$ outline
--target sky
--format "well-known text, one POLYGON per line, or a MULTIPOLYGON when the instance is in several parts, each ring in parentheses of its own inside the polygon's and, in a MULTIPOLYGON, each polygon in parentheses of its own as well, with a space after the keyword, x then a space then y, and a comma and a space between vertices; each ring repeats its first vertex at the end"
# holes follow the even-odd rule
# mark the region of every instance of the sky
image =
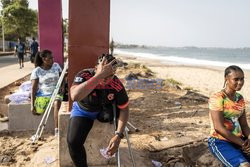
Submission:
MULTIPOLYGON (((68 1, 70 0, 62 0, 62 4, 63 18, 68 18, 68 1)), ((28 0, 29 2, 29 6, 30 8, 38 10, 38 0, 28 0)))
MULTIPOLYGON (((250 24, 249 20, 250 14, 250 0, 110 0, 111 2, 110 31, 110 36, 116 42, 131 44, 181 47, 186 46, 209 47, 250 47, 250 24)), ((63 8, 63 17, 67 19, 68 13, 68 0, 62 0, 63 8)), ((37 9, 37 0, 29 0, 31 8, 37 9)))

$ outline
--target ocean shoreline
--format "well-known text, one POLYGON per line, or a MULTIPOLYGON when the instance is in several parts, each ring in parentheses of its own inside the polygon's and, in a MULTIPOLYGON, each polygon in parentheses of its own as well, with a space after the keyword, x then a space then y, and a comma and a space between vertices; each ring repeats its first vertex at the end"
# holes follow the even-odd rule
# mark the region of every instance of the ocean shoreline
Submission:
MULTIPOLYGON (((235 65, 240 66, 243 70, 247 70, 250 71, 250 63, 247 64, 245 63, 249 61, 247 60, 243 60, 242 58, 241 62, 234 62, 237 60, 237 54, 231 61, 231 62, 226 60, 219 60, 219 58, 218 56, 216 60, 212 60, 206 59, 203 57, 196 58, 195 56, 190 56, 190 54, 189 52, 189 56, 183 56, 186 54, 184 53, 181 54, 185 54, 182 56, 181 56, 177 54, 177 56, 171 55, 171 53, 150 53, 150 51, 146 52, 133 52, 133 49, 131 52, 117 49, 115 52, 115 54, 120 55, 129 55, 132 57, 140 58, 144 59, 148 59, 156 61, 156 60, 161 61, 162 64, 173 65, 195 66, 203 67, 203 66, 211 68, 225 68, 229 66, 230 65, 235 65), (165 56, 165 54, 167 55, 169 56, 165 56), (235 60, 233 63, 232 61, 234 60, 235 60)), ((244 57, 245 56, 241 57, 244 58, 244 57)), ((228 60, 230 59, 229 57, 228 60)))
MULTIPOLYGON (((183 84, 182 87, 188 87, 192 88, 209 97, 213 93, 214 93, 223 89, 224 79, 224 67, 204 66, 190 65, 180 64, 172 62, 168 64, 167 63, 163 63, 159 60, 156 60, 152 58, 147 58, 137 57, 133 55, 123 54, 114 54, 117 58, 128 63, 139 63, 145 65, 151 69, 157 75, 154 77, 165 79, 173 79, 183 84)), ((250 70, 244 70, 245 76, 245 84, 240 92, 244 97, 247 103, 250 103, 250 97, 246 96, 250 94, 250 83, 248 80, 250 77, 250 70)))

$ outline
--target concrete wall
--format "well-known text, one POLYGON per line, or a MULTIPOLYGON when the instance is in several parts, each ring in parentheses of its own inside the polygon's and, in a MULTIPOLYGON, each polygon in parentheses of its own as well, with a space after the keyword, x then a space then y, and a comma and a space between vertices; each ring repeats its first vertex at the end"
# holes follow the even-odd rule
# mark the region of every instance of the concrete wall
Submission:
MULTIPOLYGON (((17 104, 13 103, 9 103, 8 106, 8 118, 9 116, 8 127, 9 131, 20 131, 37 130, 37 129, 42 118, 42 115, 38 116, 33 115, 30 110, 30 103, 17 104)), ((46 131, 54 132, 54 127, 53 108, 52 111, 50 114, 46 125, 45 128, 46 131)))

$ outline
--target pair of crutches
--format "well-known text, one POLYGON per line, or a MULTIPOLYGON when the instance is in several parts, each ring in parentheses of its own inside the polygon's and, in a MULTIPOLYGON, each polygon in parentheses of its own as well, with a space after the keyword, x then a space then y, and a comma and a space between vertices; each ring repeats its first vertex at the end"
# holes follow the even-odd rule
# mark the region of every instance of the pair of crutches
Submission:
POLYGON ((60 88, 67 70, 68 66, 68 58, 65 64, 64 68, 57 83, 55 90, 54 90, 48 105, 44 113, 37 130, 35 134, 31 137, 32 142, 35 143, 41 136, 48 120, 49 116, 55 100, 60 88))
MULTIPOLYGON (((131 147, 131 145, 128 134, 129 129, 128 129, 126 125, 125 130, 125 136, 127 141, 128 147, 128 149, 132 163, 132 166, 134 167, 136 166, 134 158, 131 147)), ((113 112, 114 120, 113 118, 114 123, 113 121, 114 127, 114 131, 118 130, 117 129, 117 122, 116 109, 116 105, 117 104, 113 103, 113 112)), ((115 156, 116 156, 117 163, 117 167, 121 167, 120 154, 120 153, 119 146, 117 152, 115 156)), ((137 129, 137 130, 139 129, 135 128, 131 123, 129 123, 131 127, 133 126, 133 128, 137 129)))

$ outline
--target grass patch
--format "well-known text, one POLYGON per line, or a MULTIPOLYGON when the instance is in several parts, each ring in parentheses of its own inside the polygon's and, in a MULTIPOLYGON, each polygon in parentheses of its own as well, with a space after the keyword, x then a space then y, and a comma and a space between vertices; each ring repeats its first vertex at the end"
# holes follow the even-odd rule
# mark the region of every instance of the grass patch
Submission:
POLYGON ((144 65, 142 65, 141 68, 145 70, 146 73, 154 73, 151 69, 144 65))
POLYGON ((172 84, 175 85, 180 85, 178 86, 182 85, 182 83, 173 79, 174 78, 170 78, 165 80, 167 81, 167 82, 172 84))
POLYGON ((137 63, 136 63, 132 65, 134 66, 132 67, 136 68, 140 68, 141 64, 137 63))
POLYGON ((189 86, 182 89, 184 89, 185 90, 195 92, 199 92, 199 91, 189 86))

